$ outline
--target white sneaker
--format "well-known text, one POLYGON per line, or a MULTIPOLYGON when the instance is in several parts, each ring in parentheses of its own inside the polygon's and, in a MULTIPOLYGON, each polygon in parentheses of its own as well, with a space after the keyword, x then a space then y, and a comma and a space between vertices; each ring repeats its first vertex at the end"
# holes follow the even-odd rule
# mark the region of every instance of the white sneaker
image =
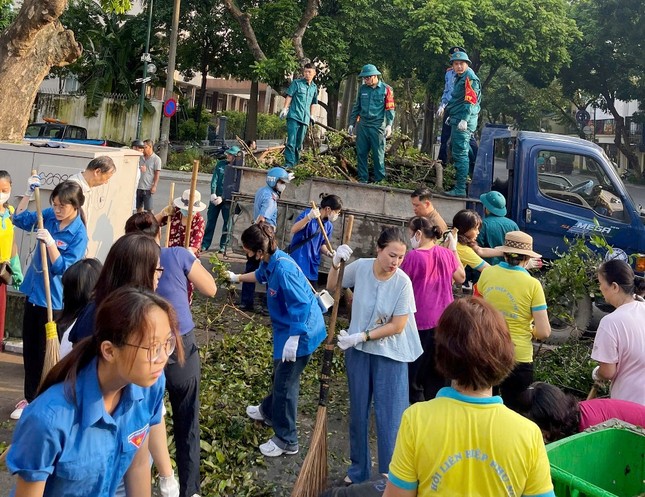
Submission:
POLYGON ((21 416, 23 411, 29 404, 24 398, 23 400, 22 400, 16 404, 14 411, 10 414, 10 418, 14 420, 19 420, 21 416))
POLYGON ((260 410, 260 406, 258 405, 256 406, 247 406, 246 411, 247 416, 252 419, 258 421, 264 421, 265 419, 260 410))
POLYGON ((298 448, 290 450, 286 449, 282 449, 279 447, 270 439, 269 441, 259 446, 260 451, 264 456, 271 457, 277 457, 285 454, 289 455, 293 455, 298 453, 298 448))

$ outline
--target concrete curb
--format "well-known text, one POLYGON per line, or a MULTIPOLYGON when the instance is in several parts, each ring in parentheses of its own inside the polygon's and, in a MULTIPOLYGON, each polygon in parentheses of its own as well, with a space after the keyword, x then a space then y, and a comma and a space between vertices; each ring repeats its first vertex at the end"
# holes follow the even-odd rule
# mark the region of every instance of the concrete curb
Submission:
MULTIPOLYGON (((160 179, 163 179, 171 181, 182 182, 190 183, 191 179, 191 172, 186 171, 182 171, 168 170, 162 169, 160 173, 160 179)), ((198 173, 198 183, 205 183, 210 185, 212 175, 207 173, 198 173)))

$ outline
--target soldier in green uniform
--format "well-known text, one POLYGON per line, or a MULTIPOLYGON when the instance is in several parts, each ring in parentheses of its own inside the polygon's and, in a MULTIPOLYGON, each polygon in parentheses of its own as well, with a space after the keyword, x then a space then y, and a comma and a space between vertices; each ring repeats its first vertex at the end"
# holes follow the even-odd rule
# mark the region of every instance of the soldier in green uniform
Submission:
POLYGON ((284 107, 280 114, 281 119, 287 117, 287 140, 284 153, 285 161, 284 168, 292 168, 298 163, 301 150, 308 127, 311 121, 311 113, 313 109, 313 105, 318 103, 317 97, 318 93, 317 85, 313 82, 316 72, 315 65, 308 63, 304 65, 303 74, 303 78, 293 80, 287 91, 287 95, 284 107))
MULTIPOLYGON (((478 246, 486 248, 494 248, 504 245, 505 234, 512 231, 519 231, 518 225, 512 220, 506 217, 507 212, 506 205, 506 199, 500 192, 494 191, 480 195, 480 199, 485 209, 485 217, 482 222, 477 240, 478 246)), ((498 264, 504 260, 503 256, 484 259, 492 265, 498 264)))
POLYGON ((456 51, 451 55, 450 60, 453 69, 456 75, 451 99, 447 107, 449 114, 449 123, 452 127, 451 136, 451 150, 456 172, 456 179, 454 188, 445 194, 450 196, 466 197, 466 183, 469 167, 469 141, 477 126, 478 116, 480 109, 480 81, 476 74, 469 66, 471 62, 466 52, 456 51))
POLYGON ((381 74, 373 64, 366 64, 362 69, 359 78, 363 78, 363 83, 360 88, 350 116, 350 125, 348 130, 351 135, 356 127, 357 135, 356 144, 359 181, 366 184, 369 180, 368 165, 368 155, 371 149, 374 166, 374 181, 379 182, 385 179, 385 169, 384 158, 385 140, 392 134, 392 125, 395 115, 395 106, 392 88, 378 79, 381 74))

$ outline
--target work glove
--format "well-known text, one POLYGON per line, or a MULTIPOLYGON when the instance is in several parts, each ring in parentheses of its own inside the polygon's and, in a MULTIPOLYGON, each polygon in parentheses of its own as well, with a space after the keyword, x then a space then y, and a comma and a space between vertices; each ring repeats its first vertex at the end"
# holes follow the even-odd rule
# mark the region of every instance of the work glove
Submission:
POLYGON ((457 248, 457 236, 452 233, 453 232, 448 232, 445 237, 444 243, 445 247, 454 252, 456 252, 457 248))
POLYGON ((468 127, 468 124, 466 120, 460 120, 457 126, 458 130, 461 131, 467 131, 468 127))
POLYGON ((344 244, 337 247, 332 262, 335 267, 339 266, 341 262, 346 262, 352 256, 353 251, 348 245, 344 244))
POLYGON ((25 192, 25 196, 30 197, 30 199, 33 195, 36 188, 40 188, 41 186, 40 177, 37 175, 33 175, 28 178, 28 188, 25 192))
POLYGON ((280 113, 279 115, 280 119, 284 119, 286 118, 289 111, 289 107, 284 107, 280 113))
POLYGON ((235 273, 231 271, 227 271, 227 279, 232 283, 238 283, 239 281, 240 275, 235 273))
POLYGON ((538 269, 542 268, 543 263, 541 259, 542 258, 530 258, 526 266, 526 269, 529 270, 538 269))
POLYGON ((22 283, 24 279, 22 271, 21 266, 20 260, 17 254, 10 259, 9 264, 11 268, 12 272, 12 284, 16 290, 22 283))
POLYGON ((600 366, 599 365, 595 367, 592 372, 592 379, 594 382, 601 383, 605 383, 606 381, 605 379, 600 377, 599 374, 599 370, 600 366))
POLYGON ((313 208, 308 212, 307 217, 310 221, 311 220, 319 218, 321 214, 318 208, 313 208))
POLYGON ((46 247, 54 246, 55 242, 55 241, 48 230, 44 228, 37 230, 36 238, 44 243, 46 247))
POLYGON ((443 104, 441 104, 437 110, 436 112, 436 116, 439 120, 440 119, 443 117, 445 109, 445 105, 443 104))
POLYGON ((300 335, 290 336, 286 342, 283 349, 282 356, 282 362, 288 361, 289 362, 296 362, 296 356, 300 335))
POLYGON ((362 332, 349 335, 346 330, 341 330, 337 342, 339 347, 344 351, 348 349, 366 341, 366 334, 362 332))
POLYGON ((351 136, 354 134, 354 125, 349 125, 347 129, 348 134, 351 136))
POLYGON ((178 482, 174 474, 167 477, 159 477, 159 488, 161 497, 179 497, 180 487, 178 482))
POLYGON ((216 194, 212 194, 210 198, 210 202, 215 206, 216 206, 222 203, 223 200, 221 196, 219 196, 216 194))
POLYGON ((162 211, 162 215, 165 217, 170 217, 173 215, 174 215, 175 210, 175 206, 173 205, 167 205, 162 211))
POLYGON ((387 125, 385 129, 385 137, 386 139, 391 137, 392 133, 392 127, 391 125, 387 125))
POLYGON ((288 174, 288 178, 289 182, 293 181, 295 178, 295 174, 293 172, 289 172, 288 174))

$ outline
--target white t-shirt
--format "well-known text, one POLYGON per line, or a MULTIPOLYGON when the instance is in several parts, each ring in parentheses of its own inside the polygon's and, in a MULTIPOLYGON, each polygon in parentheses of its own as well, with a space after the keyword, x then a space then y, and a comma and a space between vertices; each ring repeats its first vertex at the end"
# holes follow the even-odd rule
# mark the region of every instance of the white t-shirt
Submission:
POLYGON ((612 364, 617 364, 617 372, 611 386, 611 398, 629 401, 645 405, 645 302, 635 302, 622 305, 601 320, 597 332, 591 356, 595 361, 612 364))
POLYGON ((83 175, 83 171, 80 172, 69 177, 67 180, 75 182, 80 185, 84 195, 84 203, 82 207, 83 212, 85 215, 86 225, 89 224, 89 216, 90 206, 92 198, 92 189, 86 181, 83 175))

